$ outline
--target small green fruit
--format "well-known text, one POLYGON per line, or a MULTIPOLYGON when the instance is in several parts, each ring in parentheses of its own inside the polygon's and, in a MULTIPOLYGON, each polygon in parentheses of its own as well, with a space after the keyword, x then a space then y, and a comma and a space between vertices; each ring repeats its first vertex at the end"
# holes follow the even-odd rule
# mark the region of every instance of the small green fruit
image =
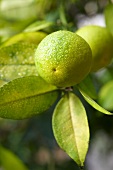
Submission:
POLYGON ((104 27, 96 26, 93 25, 89 26, 85 26, 79 29, 76 33, 77 34, 86 40, 86 42, 90 45, 92 52, 92 58, 93 60, 91 70, 92 72, 97 71, 102 68, 107 66, 111 61, 113 57, 113 38, 109 31, 104 27))
POLYGON ((69 31, 57 31, 45 37, 38 46, 38 47, 35 54, 35 61, 38 72, 39 75, 45 80, 49 83, 54 85, 58 87, 68 87, 76 84, 82 81, 87 75, 90 71, 91 66, 92 62, 92 53, 90 48, 87 42, 82 38, 76 34, 69 31))

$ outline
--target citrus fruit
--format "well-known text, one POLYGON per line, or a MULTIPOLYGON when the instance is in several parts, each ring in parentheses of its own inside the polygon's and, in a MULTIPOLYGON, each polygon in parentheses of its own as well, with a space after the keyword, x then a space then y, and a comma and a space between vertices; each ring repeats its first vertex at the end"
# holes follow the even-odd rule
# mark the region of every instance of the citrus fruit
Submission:
POLYGON ((91 25, 89 26, 85 26, 81 28, 78 30, 77 30, 76 34, 77 34, 86 40, 86 42, 90 45, 92 52, 92 61, 93 59, 92 63, 91 72, 96 71, 102 68, 107 66, 110 63, 113 56, 113 38, 109 31, 104 27, 91 25))
POLYGON ((72 32, 68 31, 61 31, 61 30, 52 33, 45 37, 38 46, 36 50, 35 57, 35 61, 38 72, 39 75, 45 80, 49 83, 54 85, 58 87, 68 87, 76 84, 83 80, 88 73, 89 73, 92 61, 92 53, 90 48, 88 44, 84 39, 72 32))

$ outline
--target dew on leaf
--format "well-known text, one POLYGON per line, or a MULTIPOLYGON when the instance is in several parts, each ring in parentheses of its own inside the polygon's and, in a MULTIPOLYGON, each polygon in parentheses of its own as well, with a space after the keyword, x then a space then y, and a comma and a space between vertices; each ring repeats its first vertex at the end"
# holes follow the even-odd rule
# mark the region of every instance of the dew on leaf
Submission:
POLYGON ((31 76, 29 77, 25 77, 17 79, 14 80, 8 83, 1 88, 0 89, 0 117, 15 119, 21 119, 30 117, 37 114, 41 113, 49 108, 56 100, 58 96, 58 92, 54 90, 57 88, 48 84, 42 79, 39 77, 35 76, 31 76), (27 85, 27 89, 26 87, 27 85))
POLYGON ((13 79, 17 78, 21 76, 28 76, 34 74, 32 75, 37 75, 37 72, 35 67, 34 58, 34 52, 37 46, 33 44, 27 43, 17 43, 10 46, 5 47, 0 49, 0 54, 1 52, 0 59, 1 63, 0 68, 0 75, 1 79, 7 79, 9 81, 13 79))

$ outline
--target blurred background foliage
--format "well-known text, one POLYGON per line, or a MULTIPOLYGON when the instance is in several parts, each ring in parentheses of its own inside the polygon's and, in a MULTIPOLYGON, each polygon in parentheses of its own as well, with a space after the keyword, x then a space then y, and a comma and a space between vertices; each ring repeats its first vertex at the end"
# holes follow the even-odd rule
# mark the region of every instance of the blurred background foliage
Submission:
MULTIPOLYGON (((41 31, 47 34, 57 30, 64 29, 72 31, 76 31, 80 27, 84 25, 93 24, 105 26, 105 21, 103 13, 105 8, 108 3, 108 0, 11 0, 0 0, 0 41, 2 45, 9 38, 20 33, 37 31, 41 31)), ((16 169, 20 164, 20 170, 64 170, 78 170, 78 169, 74 161, 69 158, 58 146, 54 138, 51 125, 52 111, 53 113, 54 105, 46 112, 36 117, 30 119, 20 120, 9 120, 0 118, 0 142, 1 146, 0 151, 0 155, 3 159, 0 159, 0 170, 9 170, 16 169), (11 160, 13 161, 6 161, 11 160)), ((78 94, 83 102, 87 111, 91 135, 89 151, 85 162, 86 170, 96 170, 94 169, 103 170, 112 170, 113 168, 113 117, 102 114, 96 111, 86 103, 79 93, 78 94)), ((91 75, 97 91, 105 84, 110 82, 113 78, 113 68, 112 63, 109 67, 91 75)), ((113 111, 113 106, 110 110, 113 111)))

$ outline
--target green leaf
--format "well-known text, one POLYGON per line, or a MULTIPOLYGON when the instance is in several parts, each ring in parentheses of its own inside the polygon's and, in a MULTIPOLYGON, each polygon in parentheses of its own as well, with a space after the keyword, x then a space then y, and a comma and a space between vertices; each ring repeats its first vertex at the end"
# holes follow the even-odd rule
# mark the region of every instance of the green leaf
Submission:
POLYGON ((11 81, 11 80, 19 77, 33 75, 37 75, 37 72, 34 61, 34 54, 35 50, 37 47, 36 45, 28 43, 24 43, 21 42, 14 44, 10 46, 5 47, 0 49, 0 79, 4 81, 11 81))
POLYGON ((59 9, 60 17, 60 19, 62 23, 64 26, 67 25, 66 15, 64 14, 66 14, 65 10, 64 5, 62 2, 59 9))
POLYGON ((105 7, 104 12, 105 18, 106 26, 108 29, 112 34, 113 36, 113 4, 109 4, 105 7))
POLYGON ((1 13, 4 18, 7 18, 7 20, 12 21, 19 21, 31 19, 33 20, 37 18, 37 6, 36 1, 32 0, 32 1, 30 0, 29 2, 29 0, 25 2, 26 1, 17 1, 15 4, 15 1, 11 1, 3 0, 1 3, 1 13))
POLYGON ((82 82, 78 84, 78 88, 82 90, 92 98, 95 99, 97 98, 97 96, 95 88, 90 76, 87 76, 82 82))
POLYGON ((44 21, 37 21, 28 26, 24 31, 25 32, 30 32, 42 30, 51 26, 55 23, 51 22, 48 22, 50 21, 42 20, 44 21))
POLYGON ((108 110, 112 111, 113 109, 113 80, 109 82, 104 85, 100 90, 98 96, 98 101, 100 105, 103 105, 101 106, 108 110))
POLYGON ((49 84, 45 82, 42 78, 35 76, 30 76, 26 77, 15 79, 12 81, 11 81, 0 88, 0 117, 4 118, 13 119, 21 119, 28 118, 32 116, 36 115, 43 112, 49 108, 56 100, 59 94, 56 87, 49 84))
POLYGON ((38 45, 41 41, 42 39, 46 37, 47 34, 43 32, 26 32, 28 33, 23 33, 17 34, 14 36, 13 36, 7 40, 3 43, 2 44, 0 47, 3 47, 8 46, 21 41, 22 42, 34 43, 34 44, 38 45))
POLYGON ((28 170, 28 169, 18 157, 9 150, 1 146, 0 147, 0 159, 1 167, 5 170, 10 170, 14 169, 19 170, 28 170))
POLYGON ((105 109, 98 104, 91 98, 83 91, 79 89, 82 95, 87 102, 94 108, 100 112, 101 112, 108 115, 113 115, 113 113, 110 112, 105 109))
POLYGON ((71 93, 64 95, 57 105, 54 111, 52 122, 53 131, 56 139, 59 145, 79 166, 83 166, 84 162, 88 147, 89 137, 89 130, 87 118, 86 113, 84 107, 79 99, 75 94, 71 93))
POLYGON ((4 85, 6 82, 2 80, 0 80, 0 86, 4 85))

